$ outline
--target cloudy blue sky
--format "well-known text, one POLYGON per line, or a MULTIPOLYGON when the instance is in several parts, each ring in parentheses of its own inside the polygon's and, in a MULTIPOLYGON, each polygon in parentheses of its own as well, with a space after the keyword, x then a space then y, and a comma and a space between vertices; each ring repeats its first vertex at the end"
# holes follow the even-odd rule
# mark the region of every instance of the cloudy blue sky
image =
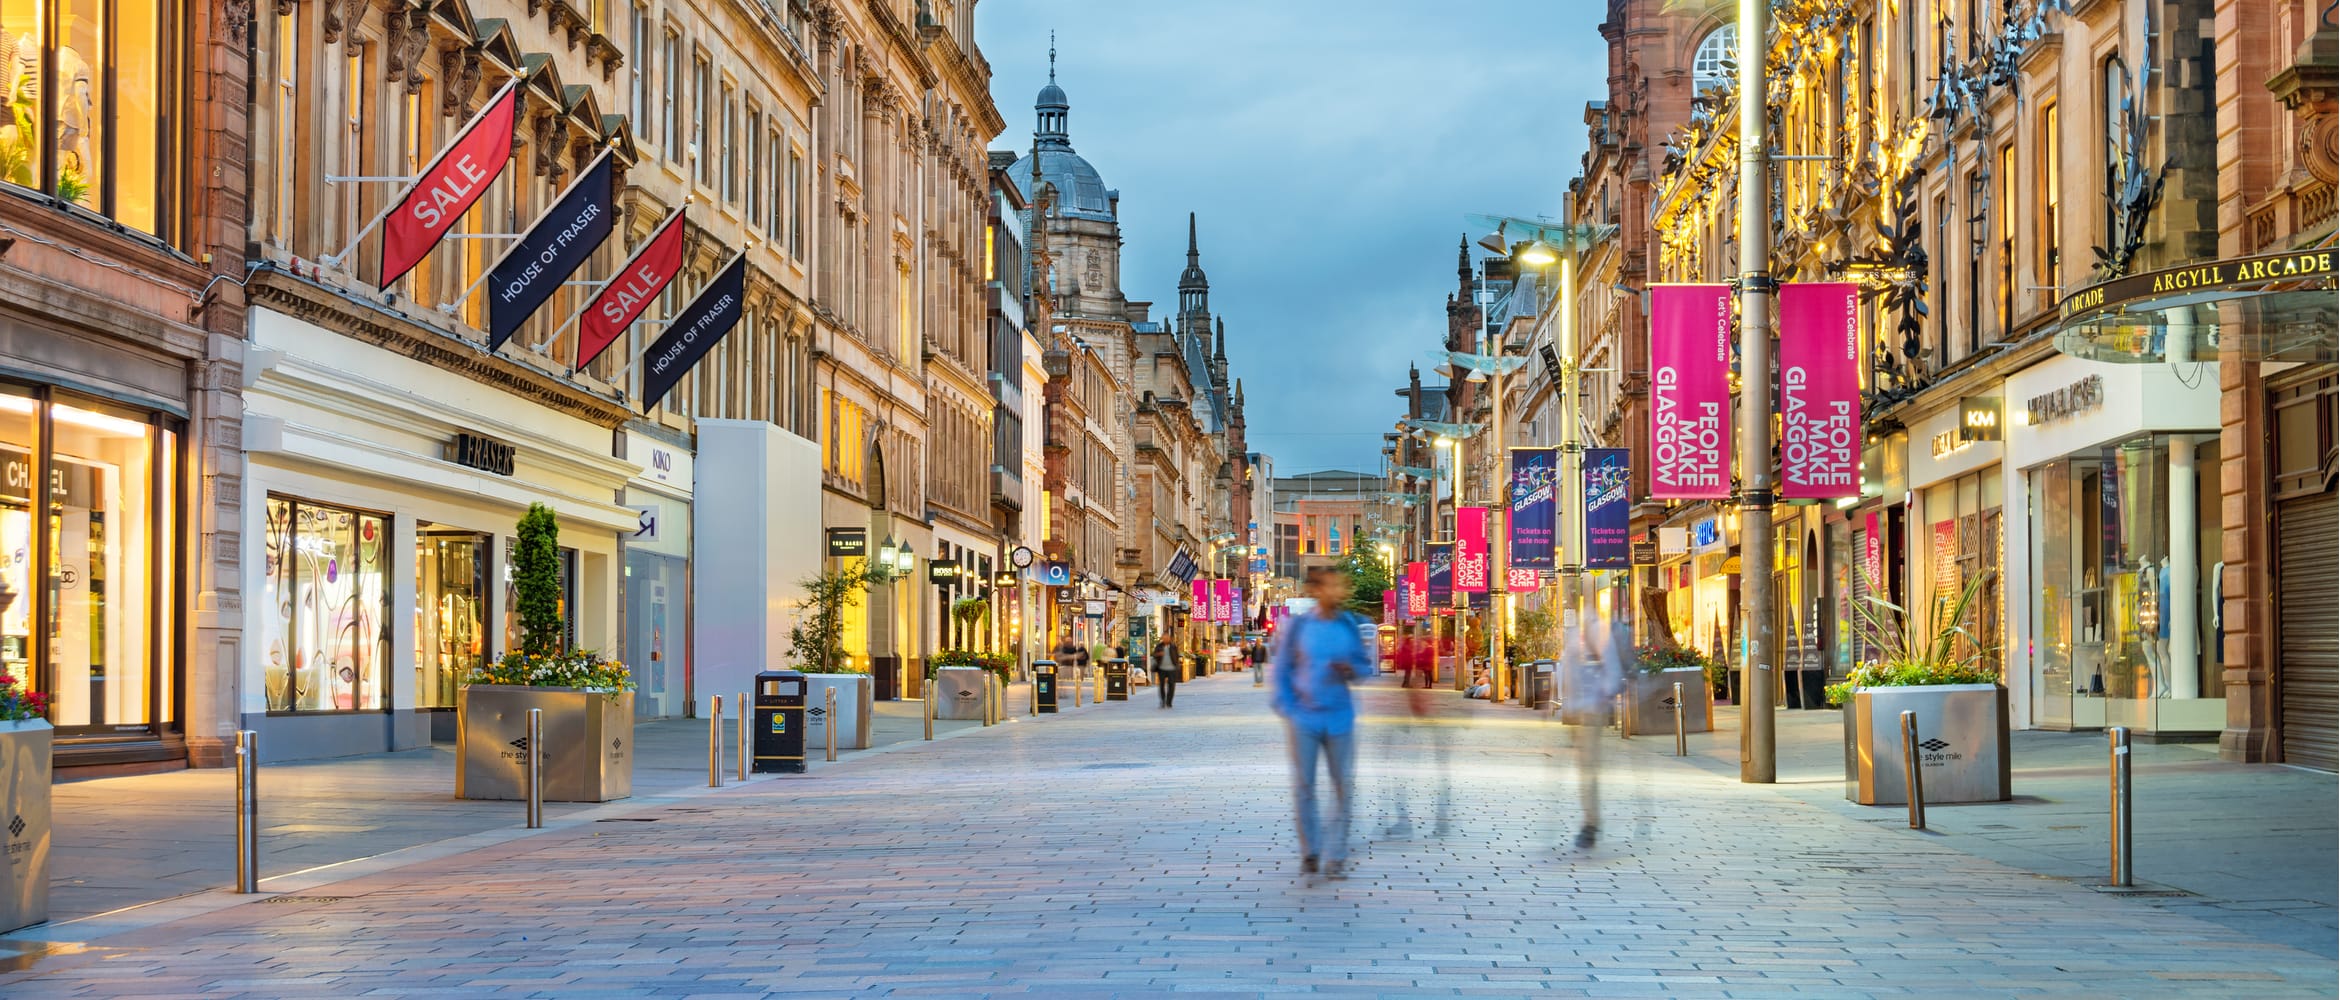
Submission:
POLYGON ((978 44, 994 70, 993 95, 1008 125, 994 148, 1028 149, 1034 122, 1032 98, 1047 79, 1049 31, 1057 32, 1058 82, 1069 93, 1071 143, 1121 195, 1125 293, 1168 312, 1183 263, 1186 212, 1197 211, 1214 312, 1226 318, 1231 366, 1245 384, 1250 447, 1272 455, 1279 475, 1335 467, 1379 470, 1380 437, 1399 413, 1394 391, 1444 332, 1444 298, 1455 286, 1455 251, 1464 213, 1555 215, 1585 147, 1582 106, 1606 90, 1600 0, 1175 0, 983 0, 977 12, 978 44))

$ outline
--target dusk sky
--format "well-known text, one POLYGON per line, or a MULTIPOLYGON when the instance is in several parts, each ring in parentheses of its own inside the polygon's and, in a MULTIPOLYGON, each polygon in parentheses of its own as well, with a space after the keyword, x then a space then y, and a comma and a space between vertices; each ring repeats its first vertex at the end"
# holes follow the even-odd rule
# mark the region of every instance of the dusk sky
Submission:
POLYGON ((993 96, 1008 126, 992 148, 1028 150, 1034 125, 1033 98, 1047 78, 1050 31, 1056 32, 1058 82, 1070 96, 1070 142, 1121 195, 1125 294, 1169 315, 1183 261, 1186 213, 1197 212, 1213 311, 1226 320, 1231 367, 1246 389, 1249 447, 1271 455, 1278 475, 1332 468, 1379 471, 1381 435, 1396 418, 1408 363, 1432 367, 1425 353, 1439 345, 1465 213, 1556 216, 1585 146, 1584 104, 1605 94, 1605 49, 1596 29, 1605 6, 1595 0, 1482 0, 1473 4, 1393 0, 1195 0, 1167 4, 1060 0, 984 0, 977 19, 978 43, 993 69, 993 96))

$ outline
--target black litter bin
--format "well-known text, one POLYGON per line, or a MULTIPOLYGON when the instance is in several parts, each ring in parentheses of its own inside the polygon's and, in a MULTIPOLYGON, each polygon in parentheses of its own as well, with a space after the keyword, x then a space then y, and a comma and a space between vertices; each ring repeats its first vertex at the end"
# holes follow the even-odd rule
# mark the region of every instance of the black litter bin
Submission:
POLYGON ((1523 702, 1527 707, 1540 710, 1552 708, 1557 698, 1556 663, 1550 660, 1537 660, 1529 665, 1530 684, 1523 702))
POLYGON ((1037 712, 1047 714, 1058 713, 1057 665, 1051 660, 1038 660, 1033 663, 1034 695, 1037 712))
POLYGON ((755 678, 753 733, 753 762, 751 770, 756 773, 802 773, 806 771, 806 742, 805 717, 807 682, 804 674, 796 671, 760 671, 755 678))
POLYGON ((1128 661, 1124 658, 1117 657, 1108 660, 1105 666, 1106 701, 1127 701, 1129 696, 1130 683, 1128 661))

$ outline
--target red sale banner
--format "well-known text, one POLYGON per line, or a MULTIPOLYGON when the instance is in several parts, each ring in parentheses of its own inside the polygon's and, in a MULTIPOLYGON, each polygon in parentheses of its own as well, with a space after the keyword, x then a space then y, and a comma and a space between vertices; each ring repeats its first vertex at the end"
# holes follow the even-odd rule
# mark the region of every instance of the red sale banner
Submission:
POLYGON ((1851 283, 1788 283, 1779 289, 1780 337, 1779 341, 1782 496, 1792 499, 1826 499, 1859 496, 1861 411, 1859 388, 1858 286, 1851 283))
POLYGON ((1728 380, 1731 303, 1729 286, 1720 284, 1650 285, 1650 338, 1652 446, 1651 497, 1665 499, 1717 499, 1727 497, 1730 489, 1730 404, 1728 380))
POLYGON ((426 256, 480 197, 511 160, 518 100, 517 79, 506 83, 443 151, 418 175, 416 181, 389 210, 383 220, 384 232, 379 286, 384 288, 408 272, 426 256))
POLYGON ((1457 509, 1457 546, 1454 569, 1454 583, 1457 589, 1470 593, 1485 593, 1489 584, 1489 547, 1487 527, 1488 508, 1465 506, 1457 509))
POLYGON ((1423 617, 1429 613, 1428 564, 1422 561, 1408 562, 1405 584, 1406 612, 1409 617, 1423 617))
POLYGON ((672 281, 682 269, 685 228, 680 223, 685 213, 678 208, 595 295, 580 317, 575 367, 582 370, 618 339, 672 281))

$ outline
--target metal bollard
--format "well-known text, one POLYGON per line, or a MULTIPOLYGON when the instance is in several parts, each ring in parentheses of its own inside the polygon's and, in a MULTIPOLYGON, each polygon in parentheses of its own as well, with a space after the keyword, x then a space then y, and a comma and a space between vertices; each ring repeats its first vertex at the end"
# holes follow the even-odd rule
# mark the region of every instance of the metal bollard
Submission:
POLYGON ((1040 714, 1040 686, 1035 672, 1030 675, 1031 689, 1031 698, 1030 703, 1031 707, 1030 716, 1036 720, 1040 714))
POLYGON ((1904 755, 1904 769, 1905 787, 1908 794, 1908 822, 1911 829, 1922 830, 1926 828, 1923 795, 1922 763, 1919 756, 1919 735, 1914 710, 1904 710, 1899 713, 1904 755))
POLYGON ((747 694, 743 692, 737 694, 736 719, 736 732, 737 780, 742 783, 749 781, 750 767, 749 738, 750 732, 750 705, 747 694))
POLYGON ((1082 667, 1075 667, 1074 682, 1072 686, 1074 698, 1074 704, 1076 708, 1082 707, 1083 701, 1083 696, 1087 681, 1086 669, 1082 667))
POLYGON ((259 868, 257 790, 257 732, 241 729, 237 734, 235 829, 236 841, 236 892, 240 894, 256 894, 259 868))
POLYGON ((1683 702, 1684 696, 1681 682, 1673 682, 1673 700, 1672 711, 1675 730, 1677 757, 1687 757, 1686 740, 1686 733, 1683 702))
POLYGON ((935 709, 933 685, 931 679, 924 688, 922 699, 922 709, 924 729, 924 739, 930 741, 934 738, 935 709))
POLYGON ((712 788, 723 787, 722 759, 723 755, 722 725, 723 719, 723 703, 720 695, 712 695, 709 715, 708 758, 708 785, 712 788))
POLYGON ((994 714, 995 704, 993 698, 992 677, 988 669, 984 669, 983 674, 981 723, 982 727, 988 728, 994 724, 994 714))
POLYGON ((2131 854, 2133 826, 2131 773, 2130 730, 2126 727, 2111 727, 2107 729, 2109 745, 2110 817, 2110 850, 2111 886, 2128 888, 2132 883, 2131 854))
POLYGON ((836 706, 837 688, 827 686, 824 690, 824 702, 825 758, 827 762, 835 762, 837 758, 837 732, 840 727, 836 706))
POLYGON ((1619 735, 1621 740, 1630 740, 1631 721, 1629 716, 1631 701, 1626 695, 1620 693, 1616 698, 1616 715, 1619 735))
POLYGON ((543 750, 542 719, 543 709, 529 708, 526 715, 525 732, 526 744, 524 786, 525 810, 525 824, 528 829, 543 828, 543 795, 542 772, 543 750))

